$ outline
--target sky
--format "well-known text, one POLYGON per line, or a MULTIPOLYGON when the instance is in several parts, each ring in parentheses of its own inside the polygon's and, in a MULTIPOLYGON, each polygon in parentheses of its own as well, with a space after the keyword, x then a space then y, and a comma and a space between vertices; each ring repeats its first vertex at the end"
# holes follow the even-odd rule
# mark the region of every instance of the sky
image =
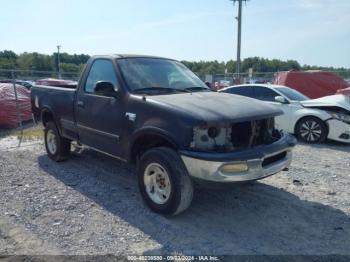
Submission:
MULTIPOLYGON (((62 52, 87 54, 128 53, 155 55, 190 61, 210 60, 227 61, 236 58, 237 32, 237 6, 228 0, 94 0, 0 0, 1 13, 0 18, 0 50, 12 50, 17 53, 28 52, 36 52, 48 54, 55 52, 58 44, 62 46, 62 52)), ((249 0, 243 7, 242 36, 242 58, 254 56, 286 60, 293 59, 302 64, 350 68, 350 0, 249 0)))

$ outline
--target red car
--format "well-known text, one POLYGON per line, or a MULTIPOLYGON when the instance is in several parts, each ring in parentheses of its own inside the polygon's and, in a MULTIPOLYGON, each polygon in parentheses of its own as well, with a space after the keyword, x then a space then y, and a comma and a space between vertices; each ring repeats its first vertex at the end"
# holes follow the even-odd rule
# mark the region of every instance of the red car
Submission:
MULTIPOLYGON (((7 83, 0 83, 0 127, 15 127, 19 121, 13 84, 7 83)), ((20 116, 21 121, 27 121, 32 118, 31 114, 30 91, 23 86, 17 84, 16 86, 18 101, 20 116)))

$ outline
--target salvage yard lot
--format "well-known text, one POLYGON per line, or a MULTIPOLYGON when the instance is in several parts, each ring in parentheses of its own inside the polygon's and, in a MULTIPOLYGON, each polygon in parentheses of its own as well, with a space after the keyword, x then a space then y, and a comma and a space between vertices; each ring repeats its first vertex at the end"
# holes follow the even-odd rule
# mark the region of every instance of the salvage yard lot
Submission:
POLYGON ((321 145, 297 145, 294 151, 294 157, 291 169, 258 182, 242 185, 233 185, 211 189, 200 187, 196 188, 193 203, 189 210, 177 217, 166 218, 153 213, 144 206, 138 191, 136 177, 128 166, 122 162, 87 149, 80 152, 74 152, 69 160, 59 164, 49 160, 42 145, 38 144, 10 150, 0 147, 0 254, 168 254, 172 253, 185 254, 350 254, 350 146, 327 142, 321 145))

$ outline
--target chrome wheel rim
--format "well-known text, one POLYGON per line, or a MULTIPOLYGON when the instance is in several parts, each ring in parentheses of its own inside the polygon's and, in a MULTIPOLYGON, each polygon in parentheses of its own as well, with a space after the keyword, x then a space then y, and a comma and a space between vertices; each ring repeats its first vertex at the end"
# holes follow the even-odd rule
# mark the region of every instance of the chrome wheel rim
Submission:
POLYGON ((320 125, 320 124, 313 120, 310 120, 303 122, 300 128, 300 133, 301 137, 307 141, 312 142, 318 141, 320 138, 322 134, 322 129, 320 125))
POLYGON ((55 133, 51 130, 48 130, 46 138, 47 142, 47 147, 49 151, 51 154, 55 154, 57 150, 57 144, 56 137, 55 133))
POLYGON ((171 190, 171 185, 169 176, 166 170, 160 164, 156 163, 150 163, 146 168, 144 172, 144 183, 147 194, 152 201, 157 204, 163 204, 167 202, 170 196, 171 190))

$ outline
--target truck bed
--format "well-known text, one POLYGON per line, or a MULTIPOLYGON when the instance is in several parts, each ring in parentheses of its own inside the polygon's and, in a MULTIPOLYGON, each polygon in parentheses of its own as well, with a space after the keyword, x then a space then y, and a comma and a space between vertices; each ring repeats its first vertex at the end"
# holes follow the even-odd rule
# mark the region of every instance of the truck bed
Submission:
MULTIPOLYGON (((42 121, 43 115, 42 115, 45 110, 49 112, 55 112, 55 116, 60 118, 58 119, 54 119, 56 123, 59 130, 67 130, 67 126, 69 130, 75 129, 74 108, 74 103, 76 92, 76 86, 71 85, 63 87, 54 86, 34 85, 31 90, 31 101, 33 114, 36 121, 42 121)), ((71 133, 73 134, 66 134, 70 137, 75 138, 77 134, 71 133)))

